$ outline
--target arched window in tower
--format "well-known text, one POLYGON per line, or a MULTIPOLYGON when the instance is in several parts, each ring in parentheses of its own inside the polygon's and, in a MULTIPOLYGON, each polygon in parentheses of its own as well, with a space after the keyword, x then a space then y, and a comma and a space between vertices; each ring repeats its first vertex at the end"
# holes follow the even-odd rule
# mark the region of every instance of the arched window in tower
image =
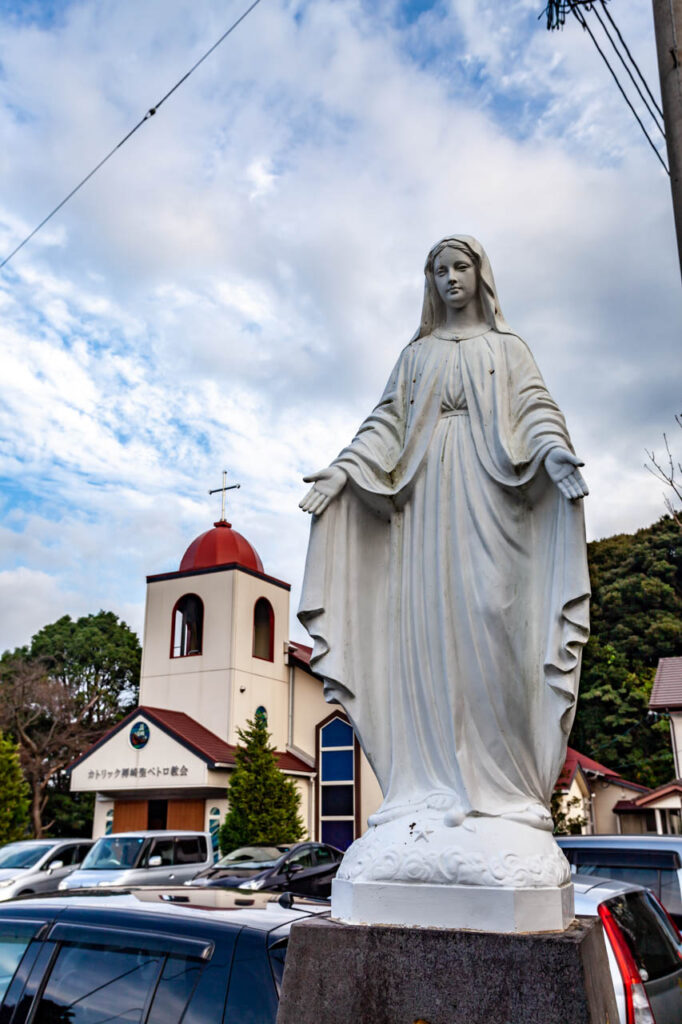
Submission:
POLYGON ((171 652, 173 657, 182 657, 192 655, 198 655, 202 653, 204 607, 202 600, 195 594, 186 594, 178 600, 173 611, 171 652))
POLYGON ((274 661, 274 613, 270 602, 264 598, 259 598, 256 602, 254 608, 253 653, 254 657, 270 661, 274 661))

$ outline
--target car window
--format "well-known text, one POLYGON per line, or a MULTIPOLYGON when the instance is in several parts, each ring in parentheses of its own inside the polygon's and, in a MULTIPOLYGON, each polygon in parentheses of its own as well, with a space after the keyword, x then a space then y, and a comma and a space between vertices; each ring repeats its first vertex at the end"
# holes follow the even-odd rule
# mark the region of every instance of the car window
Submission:
POLYGON ((195 988, 204 964, 196 959, 171 956, 166 961, 154 998, 147 1024, 175 1024, 181 1020, 186 1006, 195 988))
POLYGON ((147 1000, 157 981, 165 960, 162 953, 123 950, 116 947, 97 948, 65 945, 59 950, 33 1019, 33 1024, 99 1024, 111 1020, 114 1013, 117 1023, 136 1024, 142 1020, 147 1000))
POLYGON ((275 1021, 278 1003, 277 992, 268 956, 264 934, 246 928, 239 934, 230 978, 227 1012, 224 1019, 225 1024, 260 1024, 267 1021, 275 1021))
POLYGON ((202 853, 198 837, 183 837, 175 840, 175 863, 179 865, 202 862, 206 859, 205 852, 205 845, 202 853))
POLYGON ((45 866, 47 868, 51 867, 56 861, 61 861, 64 866, 70 866, 76 862, 75 856, 79 846, 73 845, 58 848, 45 866))
POLYGON ((0 925, 0 1003, 3 998, 29 944, 36 930, 33 925, 11 924, 3 921, 0 925))
POLYGON ((293 853, 286 858, 285 864, 285 868, 294 864, 300 865, 304 868, 309 868, 313 867, 313 855, 311 846, 293 853))
POLYGON ((670 929, 666 928, 659 914, 655 910, 649 894, 641 892, 631 892, 607 900, 606 904, 616 920, 639 969, 643 979, 652 981, 680 969, 680 958, 670 929))
POLYGON ((82 863, 82 868, 89 870, 115 870, 132 867, 135 863, 144 841, 143 837, 120 837, 113 835, 96 841, 82 863))
POLYGON ((146 859, 146 865, 149 866, 149 860, 153 857, 161 857, 161 862, 162 866, 172 866, 174 862, 174 842, 172 838, 157 838, 152 843, 149 849, 146 859))
POLYGON ((648 867, 624 867, 609 865, 580 865, 580 873, 607 877, 615 880, 635 883, 651 889, 657 897, 660 897, 659 872, 657 869, 648 867))
POLYGON ((53 848, 55 844, 51 846, 42 843, 34 844, 28 842, 24 843, 9 844, 0 850, 0 868, 27 868, 33 866, 53 848))
POLYGON ((81 863, 88 853, 91 848, 92 844, 88 843, 79 845, 78 850, 76 857, 76 863, 81 863))
POLYGON ((332 851, 329 847, 321 846, 317 846, 315 849, 316 860, 318 865, 324 865, 334 863, 336 859, 332 851))

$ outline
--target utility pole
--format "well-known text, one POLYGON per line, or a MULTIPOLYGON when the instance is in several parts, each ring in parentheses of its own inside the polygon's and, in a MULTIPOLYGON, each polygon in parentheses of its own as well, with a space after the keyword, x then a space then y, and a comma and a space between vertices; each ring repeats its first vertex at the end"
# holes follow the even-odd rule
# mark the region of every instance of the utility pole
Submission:
POLYGON ((682 273, 682 0, 653 0, 653 11, 667 149, 680 268, 682 273))

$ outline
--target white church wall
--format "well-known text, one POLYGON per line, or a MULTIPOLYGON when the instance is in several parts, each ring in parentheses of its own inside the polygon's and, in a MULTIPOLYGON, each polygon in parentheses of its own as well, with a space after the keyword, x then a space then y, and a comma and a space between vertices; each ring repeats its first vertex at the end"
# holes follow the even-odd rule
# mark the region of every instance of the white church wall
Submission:
POLYGON ((140 704, 182 711, 219 735, 227 737, 230 723, 230 702, 232 647, 230 624, 233 596, 234 570, 149 583, 147 594, 147 606, 140 689, 140 704), (171 658, 172 614, 176 601, 186 593, 196 593, 204 603, 204 617, 202 654, 171 658))
POLYGON ((287 742, 288 689, 286 678, 269 678, 261 674, 244 671, 235 671, 233 675, 233 708, 232 719, 233 727, 228 738, 228 742, 235 744, 239 741, 236 732, 237 727, 244 728, 247 720, 253 718, 258 707, 265 707, 267 715, 267 723, 275 749, 285 750, 287 742))
POLYGON ((324 700, 322 684, 320 680, 301 669, 295 669, 294 676, 294 713, 293 744, 295 748, 304 752, 312 758, 316 758, 316 728, 319 723, 328 717, 335 707, 324 700))
POLYGON ((211 785, 207 778, 218 773, 208 772, 206 763, 176 741, 153 723, 148 723, 150 735, 148 743, 141 749, 135 750, 129 741, 130 731, 135 722, 144 719, 135 719, 111 737, 99 748, 73 769, 71 777, 71 790, 76 791, 110 791, 115 790, 143 792, 150 789, 182 790, 188 787, 211 785))
POLYGON ((98 838, 106 834, 107 820, 107 816, 110 811, 113 816, 114 801, 100 798, 95 799, 93 819, 92 838, 98 838))

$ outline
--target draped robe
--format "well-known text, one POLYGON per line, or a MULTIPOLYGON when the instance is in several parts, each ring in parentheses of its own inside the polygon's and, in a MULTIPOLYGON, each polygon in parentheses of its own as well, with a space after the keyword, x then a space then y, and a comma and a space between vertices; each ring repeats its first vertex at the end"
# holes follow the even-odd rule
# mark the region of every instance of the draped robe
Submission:
POLYGON ((587 640, 589 587, 582 504, 563 497, 544 471, 544 458, 553 447, 572 449, 564 418, 549 394, 527 346, 518 336, 494 330, 456 343, 434 332, 410 343, 401 354, 380 402, 333 464, 343 467, 349 482, 321 516, 313 518, 299 616, 314 640, 311 666, 324 678, 326 699, 343 704, 381 786, 385 802, 369 822, 376 824, 424 806, 467 815, 529 815, 531 822, 547 828, 547 807, 562 763, 575 708, 582 645, 587 640))

